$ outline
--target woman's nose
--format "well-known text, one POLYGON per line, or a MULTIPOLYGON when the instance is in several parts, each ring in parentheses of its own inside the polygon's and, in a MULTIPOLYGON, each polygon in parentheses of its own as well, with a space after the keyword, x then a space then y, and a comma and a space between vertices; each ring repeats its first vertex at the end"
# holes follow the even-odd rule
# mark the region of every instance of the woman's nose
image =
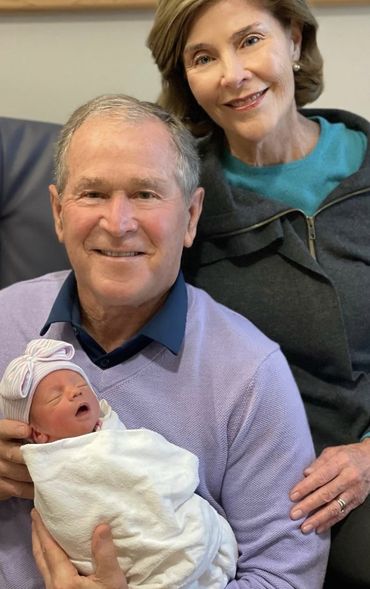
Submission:
POLYGON ((243 59, 239 55, 234 54, 224 59, 222 66, 221 85, 225 87, 233 86, 239 88, 251 75, 245 64, 243 59))
POLYGON ((135 232, 138 227, 138 222, 136 218, 136 209, 133 201, 129 199, 126 195, 121 194, 112 196, 106 203, 103 216, 102 216, 100 225, 105 230, 115 237, 121 237, 128 232, 135 232))

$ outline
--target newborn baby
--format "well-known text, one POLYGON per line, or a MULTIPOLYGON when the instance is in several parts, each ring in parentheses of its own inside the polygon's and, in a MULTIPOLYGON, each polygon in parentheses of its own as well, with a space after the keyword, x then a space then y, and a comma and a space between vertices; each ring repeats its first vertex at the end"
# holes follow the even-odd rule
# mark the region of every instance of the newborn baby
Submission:
POLYGON ((198 484, 198 461, 195 455, 166 441, 160 434, 146 429, 128 430, 105 400, 99 401, 93 388, 83 370, 71 361, 75 351, 71 344, 57 340, 37 339, 29 343, 24 354, 9 363, 0 385, 0 409, 5 418, 23 420, 32 426, 32 441, 21 448, 35 486, 35 505, 50 532, 67 553, 82 575, 93 571, 90 547, 92 532, 99 523, 110 523, 120 565, 126 576, 130 588, 146 586, 151 589, 181 589, 224 588, 235 575, 237 554, 236 542, 229 524, 202 498, 194 492, 198 484))

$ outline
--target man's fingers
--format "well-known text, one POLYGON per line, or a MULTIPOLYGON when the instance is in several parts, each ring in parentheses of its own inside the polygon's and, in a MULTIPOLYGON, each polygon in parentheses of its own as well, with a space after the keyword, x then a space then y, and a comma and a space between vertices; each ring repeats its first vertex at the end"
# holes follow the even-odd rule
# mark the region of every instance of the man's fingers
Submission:
POLYGON ((11 479, 15 481, 24 482, 32 482, 31 477, 27 468, 24 464, 19 464, 2 460, 0 460, 0 478, 4 477, 5 478, 11 479))
POLYGON ((85 577, 80 577, 77 571, 63 550, 54 540, 45 527, 37 511, 34 508, 31 512, 32 522, 32 534, 33 552, 35 560, 40 572, 44 579, 46 589, 52 589, 55 587, 66 589, 80 589, 90 587, 92 586, 84 582, 85 577))
POLYGON ((62 563, 68 562, 71 566, 73 568, 66 554, 54 540, 45 527, 38 512, 34 509, 31 511, 32 525, 41 547, 43 558, 49 570, 55 571, 58 566, 62 563))
POLYGON ((39 536, 37 526, 33 517, 32 518, 32 549, 36 564, 38 568, 40 573, 44 579, 46 588, 51 587, 51 580, 50 573, 48 567, 46 563, 45 557, 39 536))
POLYGON ((0 422, 0 440, 18 439, 19 440, 30 438, 32 431, 31 427, 27 424, 23 422, 13 420, 1 419, 0 422))
POLYGON ((33 483, 29 483, 19 482, 5 478, 0 478, 0 500, 4 500, 8 499, 12 497, 16 497, 24 499, 34 499, 34 487, 33 483))
POLYGON ((33 509, 31 513, 32 521, 32 534, 33 552, 36 563, 45 582, 46 589, 57 587, 80 589, 84 588, 105 589, 129 589, 119 565, 109 526, 103 524, 97 527, 93 534, 92 545, 92 550, 96 566, 96 572, 88 577, 80 576, 66 554, 47 531, 37 511, 33 509))
POLYGON ((116 550, 113 541, 111 532, 109 526, 105 524, 101 524, 95 529, 92 540, 92 551, 96 569, 94 577, 105 587, 112 589, 127 589, 128 587, 123 574, 118 563, 116 550))
POLYGON ((5 500, 13 496, 20 498, 33 499, 34 493, 32 481, 20 450, 21 442, 31 434, 31 429, 28 425, 21 422, 11 420, 1 419, 0 422, 0 500, 5 500))
POLYGON ((19 464, 24 464, 24 460, 20 449, 21 443, 17 441, 11 440, 0 440, 0 458, 8 462, 13 462, 19 464))

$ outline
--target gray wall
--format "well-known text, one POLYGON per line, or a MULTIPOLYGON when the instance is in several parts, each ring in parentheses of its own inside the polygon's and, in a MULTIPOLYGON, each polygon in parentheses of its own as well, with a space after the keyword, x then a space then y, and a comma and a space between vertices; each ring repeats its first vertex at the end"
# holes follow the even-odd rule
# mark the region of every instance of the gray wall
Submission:
MULTIPOLYGON (((150 28, 153 16, 153 10, 136 11, 67 13, 0 14, 0 115, 57 122, 63 122, 78 105, 98 94, 114 92, 123 92, 154 101, 159 91, 159 78, 148 51, 145 46, 145 39, 150 28)), ((370 119, 370 6, 350 7, 316 8, 315 12, 320 22, 319 42, 325 59, 325 92, 315 105, 345 108, 356 112, 370 119)))

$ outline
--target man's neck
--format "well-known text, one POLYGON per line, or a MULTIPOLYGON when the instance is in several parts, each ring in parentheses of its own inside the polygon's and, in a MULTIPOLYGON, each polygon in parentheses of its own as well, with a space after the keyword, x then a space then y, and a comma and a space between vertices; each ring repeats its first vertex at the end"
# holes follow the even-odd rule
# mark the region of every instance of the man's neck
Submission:
POLYGON ((167 297, 168 293, 150 304, 147 304, 136 308, 128 307, 116 307, 108 309, 98 309, 80 301, 81 317, 81 323, 84 328, 95 341, 107 352, 111 352, 136 335, 142 328, 157 312, 163 305, 167 297))

